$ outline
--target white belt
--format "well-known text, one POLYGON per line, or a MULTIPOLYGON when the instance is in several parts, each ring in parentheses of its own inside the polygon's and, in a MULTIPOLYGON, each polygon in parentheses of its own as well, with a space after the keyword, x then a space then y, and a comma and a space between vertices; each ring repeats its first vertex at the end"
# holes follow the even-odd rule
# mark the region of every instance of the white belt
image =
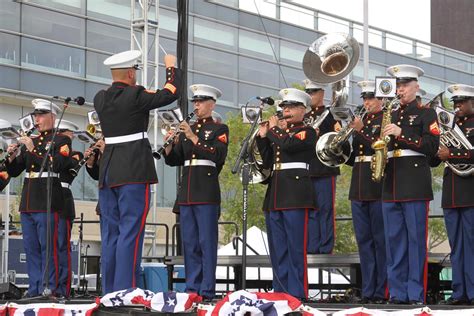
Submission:
MULTIPOLYGON (((45 171, 40 174, 39 172, 35 172, 31 171, 32 172, 28 172, 25 174, 25 178, 46 178, 48 177, 48 173, 49 172, 45 171)), ((59 177, 59 174, 57 173, 51 172, 50 175, 52 177, 59 177)))
POLYGON ((71 188, 71 184, 65 182, 61 182, 61 186, 64 188, 70 189, 71 188))
POLYGON ((387 155, 389 159, 390 158, 406 157, 410 156, 425 156, 424 154, 417 152, 413 150, 407 149, 395 149, 397 150, 389 151, 387 155))
POLYGON ((213 162, 213 161, 202 159, 194 159, 190 160, 185 160, 184 165, 185 166, 205 166, 216 167, 216 163, 213 162))
POLYGON ((276 170, 296 169, 304 169, 309 170, 309 164, 301 162, 290 162, 286 163, 276 163, 273 165, 273 169, 276 170))
POLYGON ((356 156, 355 158, 355 162, 371 162, 372 160, 372 156, 356 156))
POLYGON ((105 143, 108 144, 113 144, 124 143, 138 140, 148 138, 148 136, 147 132, 138 132, 140 133, 136 133, 127 135, 112 137, 106 137, 105 139, 105 143))

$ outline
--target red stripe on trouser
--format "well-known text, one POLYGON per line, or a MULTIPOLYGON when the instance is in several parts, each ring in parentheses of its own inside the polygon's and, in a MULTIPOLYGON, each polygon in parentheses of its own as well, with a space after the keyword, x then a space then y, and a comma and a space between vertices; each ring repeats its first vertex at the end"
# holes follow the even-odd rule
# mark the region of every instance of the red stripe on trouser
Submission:
MULTIPOLYGON (((58 241, 58 216, 59 216, 57 212, 55 212, 54 215, 54 225, 53 246, 53 254, 55 270, 55 289, 59 288, 58 287, 59 281, 59 275, 58 270, 59 272, 58 261, 58 255, 57 251, 58 251, 57 247, 58 241)), ((48 280, 48 285, 49 283, 49 276, 45 276, 48 280)), ((46 258, 47 261, 50 258, 46 258)))
POLYGON ((138 233, 135 242, 134 257, 132 269, 132 287, 136 287, 135 270, 136 263, 137 259, 137 255, 139 244, 140 236, 144 228, 146 221, 147 213, 149 205, 149 189, 150 185, 146 183, 145 198, 145 206, 143 211, 141 223, 139 232, 138 233))
POLYGON ((71 272, 72 274, 71 267, 71 249, 70 245, 71 233, 71 228, 70 221, 68 218, 66 221, 67 237, 66 236, 67 245, 67 266, 68 271, 66 287, 66 296, 68 297, 70 296, 71 286, 71 272))
POLYGON ((304 251, 304 288, 306 299, 308 296, 308 276, 307 257, 307 239, 308 213, 308 209, 305 209, 305 214, 304 233, 304 243, 303 247, 304 251))
POLYGON ((335 187, 335 181, 336 177, 334 176, 332 176, 332 209, 333 215, 332 213, 333 223, 333 246, 330 253, 333 254, 333 252, 336 240, 336 221, 335 216, 336 218, 335 201, 335 196, 336 192, 335 187))
POLYGON ((425 231, 425 257, 424 268, 423 277, 424 297, 424 302, 426 302, 427 285, 428 279, 428 247, 427 243, 428 237, 428 225, 429 207, 429 203, 427 200, 426 205, 426 212, 425 231))

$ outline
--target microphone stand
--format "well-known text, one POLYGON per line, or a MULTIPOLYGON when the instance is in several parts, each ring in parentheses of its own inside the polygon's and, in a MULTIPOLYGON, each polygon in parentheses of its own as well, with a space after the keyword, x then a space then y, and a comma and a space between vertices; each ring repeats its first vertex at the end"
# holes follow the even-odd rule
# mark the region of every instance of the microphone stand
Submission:
POLYGON ((241 289, 246 289, 246 270, 247 232, 247 221, 248 199, 248 187, 250 180, 250 175, 249 156, 247 150, 251 137, 255 130, 258 126, 258 122, 263 110, 263 102, 261 102, 258 114, 253 122, 249 131, 247 135, 244 139, 241 146, 239 153, 235 161, 231 171, 234 175, 242 168, 242 191, 243 195, 242 206, 242 241, 243 245, 242 250, 242 264, 241 285, 241 289))
MULTIPOLYGON (((39 173, 40 177, 45 168, 47 168, 47 172, 48 174, 47 179, 46 214, 47 214, 46 237, 46 242, 45 269, 43 272, 43 282, 44 288, 43 293, 43 297, 51 297, 52 292, 49 286, 49 265, 51 253, 50 245, 51 241, 51 224, 50 217, 51 219, 52 195, 52 182, 51 175, 53 162, 51 154, 52 150, 55 145, 54 142, 57 135, 58 129, 56 126, 59 126, 70 101, 69 98, 65 100, 64 106, 62 111, 58 122, 54 121, 53 124, 53 133, 51 138, 50 145, 47 150, 43 158, 43 159, 39 173), (51 155, 51 161, 49 158, 51 155)), ((51 98, 50 103, 50 114, 52 117, 52 105, 53 103, 51 98)))

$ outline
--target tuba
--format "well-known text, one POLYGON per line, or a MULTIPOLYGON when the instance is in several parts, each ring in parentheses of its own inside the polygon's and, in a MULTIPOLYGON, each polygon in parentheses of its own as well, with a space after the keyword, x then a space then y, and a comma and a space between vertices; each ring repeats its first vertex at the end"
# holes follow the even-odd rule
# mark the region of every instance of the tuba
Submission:
MULTIPOLYGON (((440 139, 440 144, 448 148, 466 149, 470 150, 474 149, 470 142, 459 127, 455 122, 455 112, 447 110, 444 101, 444 92, 443 91, 425 105, 432 108, 436 111, 441 132, 440 139)), ((447 161, 444 163, 457 175, 463 177, 474 175, 474 164, 454 164, 447 161)))
POLYGON ((360 51, 359 43, 352 37, 346 34, 338 33, 333 33, 322 36, 310 45, 305 54, 303 60, 303 71, 308 78, 316 82, 324 84, 332 83, 332 96, 331 113, 348 123, 338 132, 333 132, 327 133, 320 137, 316 145, 316 154, 320 161, 324 164, 331 167, 337 167, 345 162, 349 159, 352 149, 349 139, 353 131, 349 126, 349 122, 354 119, 354 115, 345 106, 348 96, 348 79, 346 78, 357 64, 359 59, 360 51))

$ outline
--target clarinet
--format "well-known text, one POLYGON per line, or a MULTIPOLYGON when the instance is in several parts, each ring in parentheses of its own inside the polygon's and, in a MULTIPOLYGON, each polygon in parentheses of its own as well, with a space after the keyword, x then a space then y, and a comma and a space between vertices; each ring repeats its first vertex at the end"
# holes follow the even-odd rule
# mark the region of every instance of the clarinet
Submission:
POLYGON ((69 171, 71 175, 75 177, 78 175, 79 171, 86 163, 88 159, 96 155, 100 151, 98 150, 100 149, 96 148, 87 156, 86 156, 78 162, 78 163, 74 168, 70 168, 69 171))
MULTIPOLYGON (((158 160, 161 159, 162 155, 164 151, 169 145, 173 143, 177 136, 178 137, 180 133, 179 129, 178 131, 177 129, 160 148, 152 153, 153 157, 158 160)), ((185 119, 186 122, 188 122, 192 119, 195 114, 195 112, 191 112, 185 119)))
MULTIPOLYGON (((7 153, 4 158, 0 161, 0 169, 2 170, 6 167, 6 163, 15 152, 20 151, 21 153, 21 149, 26 145, 22 143, 13 151, 7 153)), ((28 137, 34 132, 35 128, 31 128, 33 129, 27 131, 27 132, 23 135, 28 137)))

